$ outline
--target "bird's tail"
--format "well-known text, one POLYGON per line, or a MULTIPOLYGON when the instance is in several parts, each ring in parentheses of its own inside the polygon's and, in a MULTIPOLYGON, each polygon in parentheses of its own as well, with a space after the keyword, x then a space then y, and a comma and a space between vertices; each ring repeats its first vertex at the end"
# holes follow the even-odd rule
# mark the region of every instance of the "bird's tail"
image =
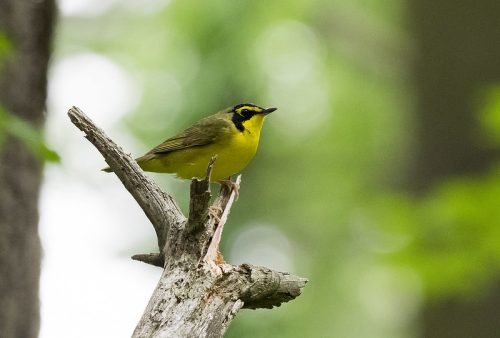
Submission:
MULTIPOLYGON (((144 163, 148 163, 146 162, 154 158, 154 155, 148 154, 147 154, 143 156, 135 159, 135 160, 137 163, 142 169, 147 171, 144 167, 144 163)), ((109 167, 109 166, 102 169, 100 170, 109 173, 114 171, 109 167)))

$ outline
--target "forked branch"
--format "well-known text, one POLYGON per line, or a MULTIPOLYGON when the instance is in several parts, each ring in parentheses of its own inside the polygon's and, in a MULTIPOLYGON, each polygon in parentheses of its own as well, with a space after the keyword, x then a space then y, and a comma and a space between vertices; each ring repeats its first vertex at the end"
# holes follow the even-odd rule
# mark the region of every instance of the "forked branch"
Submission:
MULTIPOLYGON (((191 195, 189 217, 185 217, 171 196, 165 193, 150 179, 145 175, 135 161, 110 139, 78 108, 74 107, 69 110, 68 114, 74 124, 85 133, 85 137, 99 150, 112 170, 139 204, 153 225, 158 239, 159 253, 133 255, 133 259, 164 268, 161 278, 140 321, 135 329, 133 337, 221 337, 224 333, 235 314, 242 308, 271 308, 298 297, 308 280, 300 277, 262 267, 249 265, 233 266, 224 262, 219 253, 219 245, 224 225, 235 197, 235 192, 224 185, 211 206, 210 175, 215 158, 208 165, 206 178, 202 180, 194 179, 191 184, 191 195)), ((239 186, 241 178, 239 175, 235 184, 239 186)))

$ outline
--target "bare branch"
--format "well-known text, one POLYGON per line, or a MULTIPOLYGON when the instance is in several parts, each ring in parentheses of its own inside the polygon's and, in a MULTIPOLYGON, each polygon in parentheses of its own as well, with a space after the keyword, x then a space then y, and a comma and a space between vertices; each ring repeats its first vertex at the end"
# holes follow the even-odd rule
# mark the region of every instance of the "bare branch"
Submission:
POLYGON ((75 126, 85 133, 86 137, 99 151, 103 156, 110 167, 139 204, 153 225, 157 235, 160 252, 162 252, 165 244, 167 234, 170 228, 183 226, 186 220, 179 208, 171 196, 165 193, 158 187, 156 183, 143 174, 143 172, 133 158, 127 154, 117 145, 99 128, 77 107, 72 107, 68 112, 69 117, 75 126))
MULTIPOLYGON (((235 189, 229 191, 228 187, 223 185, 221 188, 221 192, 218 199, 214 202, 213 209, 216 210, 223 210, 213 236, 204 259, 205 262, 217 262, 220 254, 219 251, 219 247, 222 236, 222 232, 225 224, 227 220, 230 210, 235 199, 236 193, 235 189)), ((241 182, 241 175, 238 175, 235 184, 238 189, 241 182)))
POLYGON ((152 253, 148 254, 137 254, 130 257, 134 260, 140 261, 154 266, 163 267, 164 265, 164 258, 162 254, 156 253, 152 253))
MULTIPOLYGON (((131 156, 127 155, 114 143, 86 116, 77 108, 73 106, 68 113, 73 123, 86 134, 86 138, 100 151, 113 171, 136 200, 152 223, 157 234, 160 253, 141 254, 131 257, 135 260, 164 268, 163 273, 146 309, 132 337, 222 337, 235 314, 243 307, 252 309, 261 308, 272 308, 297 297, 301 292, 308 280, 290 274, 271 270, 267 268, 248 265, 234 266, 226 264, 220 259, 219 246, 221 240, 223 229, 236 196, 236 190, 224 185, 211 207, 210 176, 215 161, 213 157, 207 169, 207 177, 203 180, 194 179, 191 184, 191 194, 189 220, 184 217, 174 200, 145 175, 131 156)), ((234 184, 237 190, 242 180, 239 175, 234 184)))
POLYGON ((289 301, 299 296, 308 281, 307 279, 286 273, 274 271, 268 268, 262 267, 258 267, 247 264, 244 264, 238 267, 239 278, 246 278, 246 285, 241 289, 243 290, 240 298, 244 303, 244 308, 250 309, 279 307, 281 304, 289 301))
POLYGON ((213 156, 208 164, 206 176, 204 180, 193 179, 190 188, 190 202, 189 217, 186 229, 188 233, 196 232, 202 230, 208 216, 208 210, 211 197, 210 188, 210 179, 214 164, 216 160, 217 156, 213 156))

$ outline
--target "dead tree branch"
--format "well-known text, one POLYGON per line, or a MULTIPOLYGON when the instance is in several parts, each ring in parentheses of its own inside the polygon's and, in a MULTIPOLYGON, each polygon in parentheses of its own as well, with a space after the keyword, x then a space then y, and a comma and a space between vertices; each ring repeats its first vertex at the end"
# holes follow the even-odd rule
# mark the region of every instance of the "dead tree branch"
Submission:
MULTIPOLYGON (((215 158, 210 163, 207 170, 207 176, 204 180, 193 179, 191 186, 191 196, 189 218, 185 217, 171 196, 165 193, 150 179, 145 175, 135 161, 110 139, 78 108, 74 107, 69 110, 68 115, 75 126, 84 132, 85 136, 101 153, 112 170, 136 200, 152 223, 158 238, 159 253, 133 255, 133 259, 164 268, 161 278, 140 321, 135 329, 133 337, 222 337, 235 314, 242 308, 272 308, 299 296, 307 281, 303 278, 285 273, 246 264, 239 266, 234 266, 223 262, 218 250, 223 228, 235 197, 235 192, 224 186, 212 206, 210 203, 211 197, 209 179, 215 158)), ((241 177, 235 183, 239 185, 241 177)))

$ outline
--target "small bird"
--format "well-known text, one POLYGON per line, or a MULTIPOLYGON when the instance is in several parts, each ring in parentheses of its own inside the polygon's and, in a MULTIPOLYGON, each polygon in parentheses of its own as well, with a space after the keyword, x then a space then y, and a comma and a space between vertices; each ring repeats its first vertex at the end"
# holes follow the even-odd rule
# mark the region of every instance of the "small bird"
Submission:
MULTIPOLYGON (((145 171, 176 174, 177 178, 188 179, 205 177, 208 164, 213 156, 217 156, 213 168, 210 181, 232 186, 230 176, 240 172, 248 165, 257 151, 261 130, 265 119, 268 114, 273 112, 278 108, 262 108, 253 104, 238 104, 195 122, 191 127, 168 139, 136 160, 140 167, 145 171)), ((112 171, 109 167, 102 170, 109 172, 112 171)))

